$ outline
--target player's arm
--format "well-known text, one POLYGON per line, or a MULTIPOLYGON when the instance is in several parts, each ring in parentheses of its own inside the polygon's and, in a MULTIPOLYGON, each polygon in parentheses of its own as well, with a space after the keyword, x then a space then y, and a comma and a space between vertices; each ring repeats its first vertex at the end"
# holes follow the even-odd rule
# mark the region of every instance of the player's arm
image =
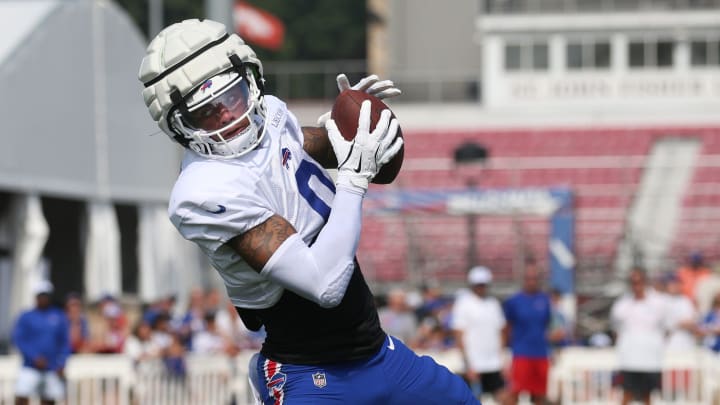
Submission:
POLYGON ((328 221, 318 235, 311 247, 307 245, 289 222, 278 215, 273 215, 269 219, 230 241, 231 246, 251 267, 267 278, 324 307, 332 307, 339 304, 344 294, 354 269, 354 258, 360 238, 362 200, 370 181, 382 165, 394 157, 402 145, 402 139, 395 136, 399 125, 395 119, 390 120, 390 111, 384 111, 375 129, 370 134, 370 103, 366 101, 361 108, 358 132, 353 142, 346 141, 339 132, 333 120, 326 122, 336 159, 342 162, 338 168, 337 189, 328 221))
MULTIPOLYGON (((337 168, 338 163, 326 130, 325 124, 330 117, 330 112, 326 112, 318 118, 318 127, 303 127, 302 131, 304 135, 304 142, 303 146, 304 150, 324 168, 337 168)), ((378 98, 383 99, 394 97, 402 93, 391 80, 379 80, 378 75, 371 75, 362 79, 355 85, 351 86, 345 74, 339 74, 336 79, 339 93, 349 89, 363 91, 378 98)))
POLYGON ((329 140, 326 128, 322 127, 302 127, 304 138, 303 148, 310 156, 324 168, 337 168, 338 162, 329 140))

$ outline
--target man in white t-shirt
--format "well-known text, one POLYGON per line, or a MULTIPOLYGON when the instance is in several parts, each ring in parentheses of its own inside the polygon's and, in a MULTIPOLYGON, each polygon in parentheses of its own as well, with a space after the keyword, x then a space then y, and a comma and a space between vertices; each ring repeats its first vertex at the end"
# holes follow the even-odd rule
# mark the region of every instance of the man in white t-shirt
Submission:
POLYGON ((617 350, 622 381, 623 396, 622 405, 628 404, 633 400, 642 402, 649 405, 651 392, 661 389, 661 374, 665 335, 666 330, 667 302, 663 296, 648 287, 645 272, 641 269, 636 268, 631 271, 629 278, 630 292, 618 298, 612 307, 610 316, 617 333, 617 350))
POLYGON ((506 323, 502 308, 497 299, 488 295, 488 286, 492 280, 492 273, 488 268, 481 266, 475 266, 468 273, 468 283, 471 291, 461 291, 453 307, 452 318, 452 323, 457 343, 463 354, 466 366, 466 378, 477 394, 483 392, 492 394, 499 403, 507 403, 508 399, 505 383, 501 373, 503 365, 502 354, 502 336, 506 323))
POLYGON ((691 299, 690 299, 682 293, 681 285, 676 275, 672 274, 665 278, 664 282, 666 291, 667 307, 666 322, 669 333, 666 342, 667 349, 675 351, 686 351, 695 349, 698 345, 695 335, 698 323, 698 314, 691 299))

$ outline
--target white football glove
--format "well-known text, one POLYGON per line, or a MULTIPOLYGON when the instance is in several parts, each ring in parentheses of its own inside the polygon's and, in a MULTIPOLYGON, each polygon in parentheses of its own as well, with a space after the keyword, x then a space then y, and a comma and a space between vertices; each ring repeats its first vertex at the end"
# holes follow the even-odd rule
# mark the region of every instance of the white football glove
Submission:
POLYGON ((338 161, 338 170, 337 185, 358 193, 364 194, 367 190, 369 183, 379 171, 383 165, 390 161, 399 151, 403 144, 403 139, 396 136, 399 125, 397 119, 391 119, 391 112, 387 109, 382 111, 381 116, 374 130, 370 132, 370 122, 371 104, 369 100, 364 100, 360 109, 358 130, 352 142, 344 139, 337 127, 334 120, 328 119, 325 124, 329 138, 338 161))
MULTIPOLYGON (((363 78, 359 82, 352 86, 350 86, 347 76, 343 73, 341 73, 336 78, 338 89, 340 93, 349 89, 362 91, 381 99, 391 98, 401 94, 401 90, 395 86, 391 80, 379 80, 378 76, 374 74, 363 78)), ((330 118, 331 112, 329 111, 320 116, 317 121, 318 126, 324 126, 326 121, 330 118)))

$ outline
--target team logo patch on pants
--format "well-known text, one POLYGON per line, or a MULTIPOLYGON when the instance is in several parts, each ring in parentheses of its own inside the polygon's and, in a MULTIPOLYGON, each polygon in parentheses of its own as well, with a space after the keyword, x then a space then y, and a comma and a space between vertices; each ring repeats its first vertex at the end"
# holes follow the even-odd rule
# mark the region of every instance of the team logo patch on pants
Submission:
POLYGON ((282 364, 268 359, 265 361, 264 368, 266 383, 270 396, 275 400, 275 405, 281 405, 284 401, 284 393, 283 389, 287 379, 287 375, 280 371, 282 364))
POLYGON ((317 372, 313 374, 312 373, 313 382, 316 387, 321 388, 325 387, 327 384, 326 376, 324 372, 317 372))

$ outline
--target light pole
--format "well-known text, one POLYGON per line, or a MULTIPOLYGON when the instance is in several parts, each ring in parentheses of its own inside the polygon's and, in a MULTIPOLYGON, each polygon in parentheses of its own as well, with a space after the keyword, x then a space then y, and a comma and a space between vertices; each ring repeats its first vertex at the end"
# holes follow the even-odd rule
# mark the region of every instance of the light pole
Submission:
MULTIPOLYGON (((456 172, 461 177, 465 177, 465 185, 469 192, 473 192, 477 189, 479 173, 489 156, 488 150, 483 145, 470 141, 466 141, 454 149, 454 160, 456 167, 456 172)), ((477 214, 470 208, 466 214, 467 226, 468 247, 467 252, 467 267, 468 269, 478 264, 477 257, 477 247, 476 224, 477 214)))

